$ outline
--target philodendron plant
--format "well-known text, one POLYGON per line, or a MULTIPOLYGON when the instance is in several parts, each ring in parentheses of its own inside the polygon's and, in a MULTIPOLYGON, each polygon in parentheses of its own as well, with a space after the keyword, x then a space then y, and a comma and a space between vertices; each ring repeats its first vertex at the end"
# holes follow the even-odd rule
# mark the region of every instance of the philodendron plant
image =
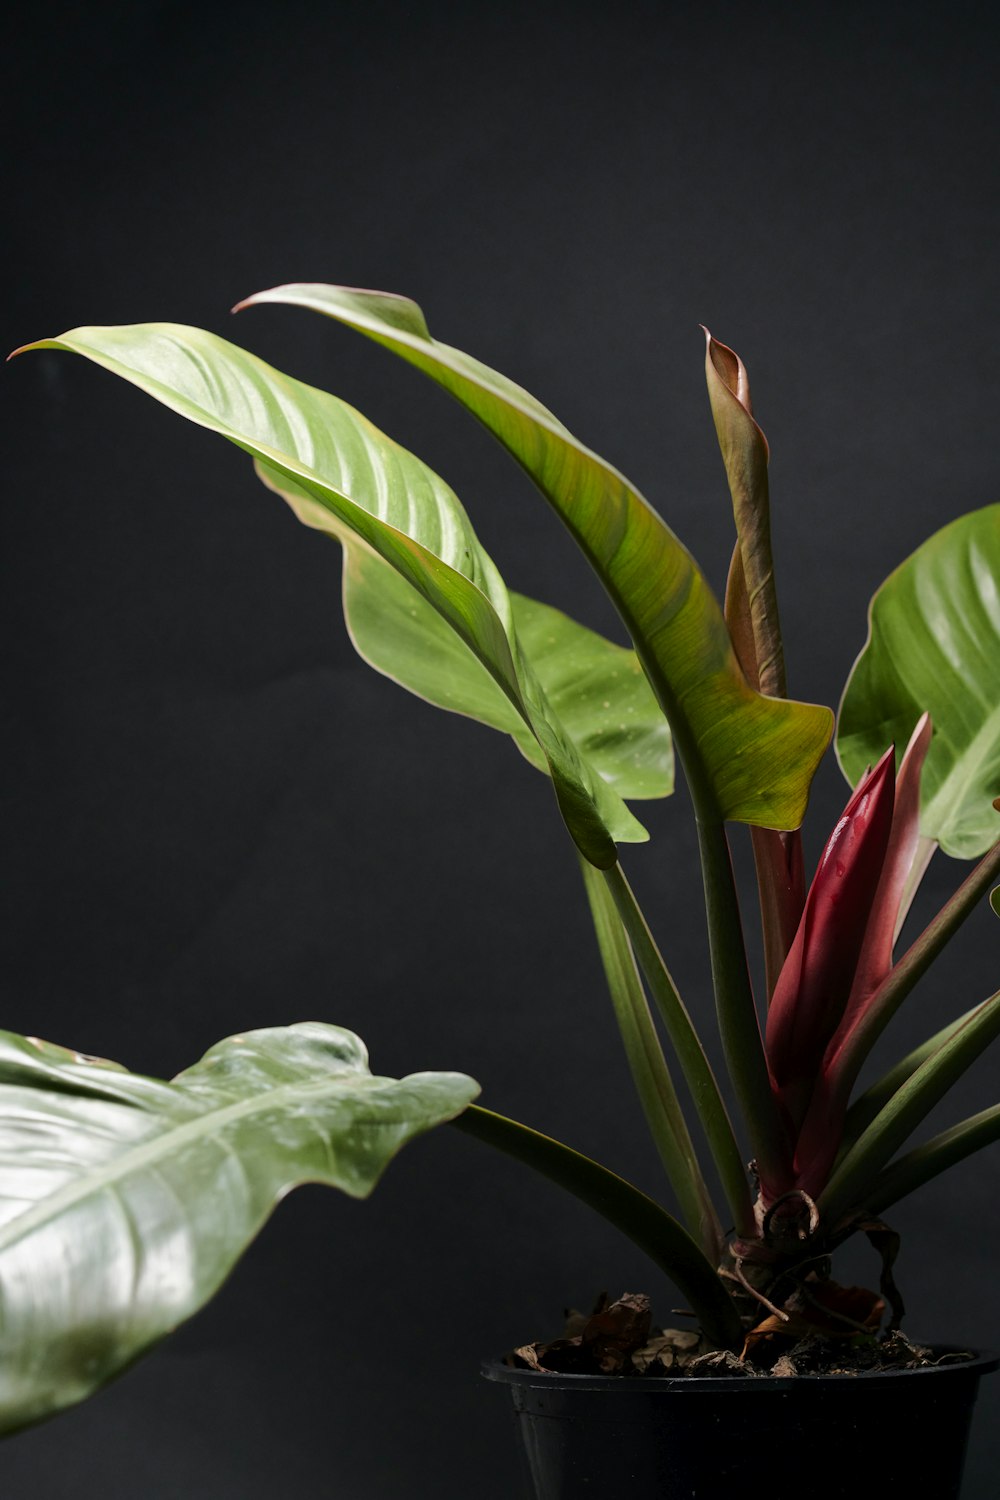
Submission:
POLYGON ((371 1075, 358 1037, 316 1021, 230 1037, 169 1083, 11 1033, 0 1036, 0 1422, 8 1431, 85 1397, 208 1300, 287 1189, 314 1180, 363 1198, 408 1139, 446 1120, 554 1180, 616 1225, 674 1282, 699 1322, 704 1348, 739 1354, 770 1328, 872 1328, 872 1310, 837 1296, 828 1255, 857 1230, 881 1248, 892 1323, 900 1309, 891 1274, 894 1239, 881 1217, 904 1195, 1000 1135, 1000 1104, 913 1146, 923 1120, 1000 1030, 1000 992, 961 1013, 861 1093, 855 1085, 874 1043, 926 969, 999 878, 1000 836, 1000 504, 955 519, 895 570, 873 599, 868 638, 843 693, 835 748, 851 794, 810 881, 804 870, 800 829, 812 779, 835 726, 830 709, 787 698, 769 534, 767 441, 752 415, 747 372, 736 354, 706 333, 708 395, 734 506, 736 541, 723 608, 690 553, 636 489, 516 383, 431 336, 420 308, 402 296, 300 283, 265 292, 241 304, 288 303, 349 325, 429 375, 485 426, 527 473, 583 551, 618 610, 633 647, 615 645, 549 605, 509 592, 450 487, 336 396, 300 383, 212 333, 170 324, 83 328, 26 347, 79 353, 251 454, 261 481, 343 549, 343 607, 354 646, 371 665, 420 697, 507 733, 528 762, 548 777, 579 860, 613 1008, 641 1104, 671 1187, 676 1215, 597 1161, 473 1102, 480 1087, 465 1075, 423 1072, 397 1081, 371 1075), (629 803, 669 795, 677 750, 697 820, 717 1021, 738 1118, 731 1118, 699 1036, 619 862, 619 846, 648 838, 629 803), (754 997, 730 857, 729 826, 749 824, 759 888, 765 971, 754 997), (940 912, 900 955, 895 942, 916 888, 936 847, 976 864, 940 912))

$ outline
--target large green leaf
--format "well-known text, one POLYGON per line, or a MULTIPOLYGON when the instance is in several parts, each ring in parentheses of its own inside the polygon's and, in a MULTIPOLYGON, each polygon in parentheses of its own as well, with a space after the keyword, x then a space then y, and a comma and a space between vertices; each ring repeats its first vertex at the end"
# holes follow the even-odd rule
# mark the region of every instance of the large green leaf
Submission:
MULTIPOLYGON (((622 798, 654 798, 668 795, 673 789, 673 761, 669 726, 650 689, 635 653, 611 642, 551 607, 511 592, 512 611, 519 650, 540 683, 548 704, 585 760, 622 798)), ((401 575, 350 534, 337 529, 329 511, 259 464, 260 477, 289 503, 302 522, 337 536, 343 545, 343 606, 349 633, 358 653, 374 668, 417 695, 442 708, 464 714, 511 735, 526 758, 543 772, 549 770, 538 743, 518 712, 480 662, 434 608, 401 575)))
POLYGON ((399 1081, 370 1075, 364 1046, 353 1033, 317 1022, 248 1032, 225 1040, 168 1084, 31 1039, 0 1032, 0 1430, 11 1430, 84 1398, 211 1298, 285 1192, 305 1182, 324 1183, 361 1199, 369 1194, 397 1150, 418 1134, 459 1114, 479 1092, 474 1080, 457 1073, 419 1073, 399 1081))
POLYGON ((192 422, 222 435, 256 457, 271 482, 307 498, 313 513, 324 512, 334 535, 348 534, 387 562, 440 616, 489 673, 539 747, 550 772, 562 814, 582 854, 605 868, 616 861, 615 840, 644 840, 647 835, 606 780, 587 765, 549 703, 538 678, 517 641, 511 600, 493 563, 477 540, 465 511, 450 488, 421 461, 393 442, 343 401, 283 375, 249 353, 209 333, 180 325, 153 324, 105 328, 81 328, 25 347, 58 348, 81 354, 134 384, 192 422))
POLYGON ((723 616, 699 567, 663 520, 619 472, 578 442, 547 409, 516 384, 463 353, 432 339, 419 306, 403 297, 318 284, 296 284, 258 294, 244 303, 282 302, 314 309, 358 329, 420 368, 450 392, 486 426, 529 473, 585 551, 623 617, 657 697, 670 722, 702 818, 727 818, 789 830, 801 822, 813 773, 830 737, 831 717, 827 709, 758 695, 748 684, 734 654, 723 616))
POLYGON ((937 532, 891 574, 875 595, 870 606, 868 639, 848 679, 840 711, 836 754, 852 786, 893 741, 902 752, 921 713, 929 711, 935 729, 921 779, 921 832, 956 858, 973 858, 987 850, 999 836, 1000 825, 992 805, 1000 784, 1000 503, 963 516, 937 532))

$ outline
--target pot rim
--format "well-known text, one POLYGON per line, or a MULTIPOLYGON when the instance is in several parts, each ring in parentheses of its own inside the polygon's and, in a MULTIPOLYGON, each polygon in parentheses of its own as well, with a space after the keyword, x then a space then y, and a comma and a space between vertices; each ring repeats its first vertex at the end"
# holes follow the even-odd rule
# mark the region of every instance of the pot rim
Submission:
MULTIPOLYGON (((630 1377, 537 1371, 505 1365, 503 1358, 484 1360, 479 1371, 485 1379, 504 1384, 548 1390, 607 1392, 632 1395, 729 1393, 739 1391, 787 1391, 802 1386, 841 1386, 917 1376, 961 1374, 978 1378, 1000 1368, 1000 1351, 982 1350, 973 1351, 973 1358, 914 1369, 899 1369, 835 1374, 809 1373, 793 1376, 640 1376, 630 1377)), ((939 1357, 968 1351, 965 1345, 938 1344, 930 1346, 939 1357)))

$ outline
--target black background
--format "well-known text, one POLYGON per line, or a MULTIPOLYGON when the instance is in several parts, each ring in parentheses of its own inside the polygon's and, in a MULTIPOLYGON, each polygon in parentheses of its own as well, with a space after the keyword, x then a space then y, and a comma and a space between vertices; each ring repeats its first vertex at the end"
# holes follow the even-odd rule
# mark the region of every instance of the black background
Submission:
MULTIPOLYGON (((701 321, 744 355, 771 448, 775 538, 792 691, 834 704, 863 637, 866 600, 891 567, 952 516, 995 499, 996 354, 992 323, 997 222, 989 7, 982 5, 485 4, 27 6, 5 58, 6 347, 81 324, 170 319, 207 326, 354 402, 452 481, 509 581, 617 634, 609 609, 547 509, 486 435, 429 383, 349 332, 289 308, 226 314, 238 297, 285 280, 315 279, 389 288, 418 298, 435 332, 516 377, 643 487, 721 586, 730 545, 728 502, 704 392, 701 321)), ((316 1017, 358 1029, 383 1073, 459 1067, 482 1080, 485 1102, 559 1135, 661 1192, 609 1015, 571 853, 546 785, 499 736, 411 699, 355 659, 339 618, 337 554, 256 485, 245 457, 67 355, 24 358, 4 374, 4 1024, 167 1076, 235 1029, 316 1017)), ((564 1304, 647 1287, 666 1316, 673 1295, 614 1232, 522 1170, 447 1129, 410 1147, 367 1205, 309 1188, 287 1201, 212 1307, 96 1400, 0 1448, 3 1493, 38 1500, 301 1497, 511 1500, 518 1482, 501 1393, 478 1382, 479 1358, 554 1328, 564 1304)), ((998 1345, 996 1156, 987 1152, 897 1209, 901 1278, 916 1336, 998 1345)), ((626 856, 683 992, 707 1024, 710 1011, 692 834, 683 795, 647 809, 654 843, 626 856)), ((996 925, 985 908, 895 1025, 881 1055, 890 1058, 996 987, 996 925)), ((997 1383, 981 1399, 966 1493, 987 1500, 1000 1453, 997 1383)), ((811 859, 846 796, 832 759, 819 777, 808 828, 811 859)), ((942 1123, 996 1099, 997 1059, 982 1063, 942 1123)), ((940 855, 926 884, 925 915, 961 873, 940 855)), ((875 1280, 870 1254, 856 1252, 843 1274, 875 1280)))

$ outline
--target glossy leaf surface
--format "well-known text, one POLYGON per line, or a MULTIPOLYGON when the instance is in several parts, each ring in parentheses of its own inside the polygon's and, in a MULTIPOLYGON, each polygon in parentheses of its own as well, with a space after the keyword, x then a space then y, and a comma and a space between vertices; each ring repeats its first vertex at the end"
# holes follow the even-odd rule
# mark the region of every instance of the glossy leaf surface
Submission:
POLYGON ((464 353, 432 339, 420 308, 408 299, 389 294, 315 284, 296 284, 261 293, 244 303, 284 302, 318 311, 356 328, 424 371, 465 405, 498 439, 531 476, 584 550, 622 615, 658 699, 669 720, 701 815, 790 829, 801 823, 812 775, 830 737, 830 715, 824 708, 763 697, 749 686, 733 652, 723 614, 697 564, 665 522, 616 469, 581 444, 542 404, 513 382, 464 353))
POLYGON ((869 612, 869 638, 851 673, 840 710, 836 753, 852 786, 892 741, 901 752, 923 712, 929 711, 935 729, 921 777, 921 832, 955 857, 974 858, 991 846, 998 836, 998 819, 991 804, 1000 787, 1000 698, 997 693, 1000 652, 1000 505, 992 505, 957 519, 931 537, 890 576, 874 596, 869 612))
POLYGON ((377 554, 443 619, 492 677, 538 745, 549 768, 562 814, 582 854, 605 868, 616 860, 615 840, 644 840, 645 832, 606 781, 586 764, 549 704, 538 679, 517 641, 510 597, 491 559, 481 546, 457 497, 431 470, 339 399, 289 378, 243 350, 207 332, 171 323, 80 329, 26 347, 57 348, 80 354, 131 382, 189 420, 227 438, 261 461, 273 482, 300 495, 296 509, 340 538, 347 534, 377 554))
MULTIPOLYGON (((622 798, 657 798, 673 790, 673 760, 669 729, 634 653, 593 632, 552 607, 511 592, 510 597, 518 646, 541 684, 546 700, 586 761, 622 798)), ((527 760, 543 771, 549 770, 538 743, 519 713, 481 663, 435 609, 400 574, 349 534, 343 534, 343 607, 348 630, 356 650, 373 668, 433 705, 466 715, 512 736, 527 760)), ((262 480, 289 502, 301 521, 332 534, 330 514, 288 483, 258 464, 262 480)))
POLYGON ((304 1182, 326 1183, 360 1199, 369 1194, 392 1157, 410 1138, 459 1114, 479 1092, 473 1079, 454 1073, 420 1073, 399 1081, 371 1076, 363 1043, 349 1031, 315 1022, 231 1036, 168 1084, 31 1039, 0 1032, 0 1300, 0 1430, 11 1430, 83 1399, 211 1298, 285 1192, 304 1182))

